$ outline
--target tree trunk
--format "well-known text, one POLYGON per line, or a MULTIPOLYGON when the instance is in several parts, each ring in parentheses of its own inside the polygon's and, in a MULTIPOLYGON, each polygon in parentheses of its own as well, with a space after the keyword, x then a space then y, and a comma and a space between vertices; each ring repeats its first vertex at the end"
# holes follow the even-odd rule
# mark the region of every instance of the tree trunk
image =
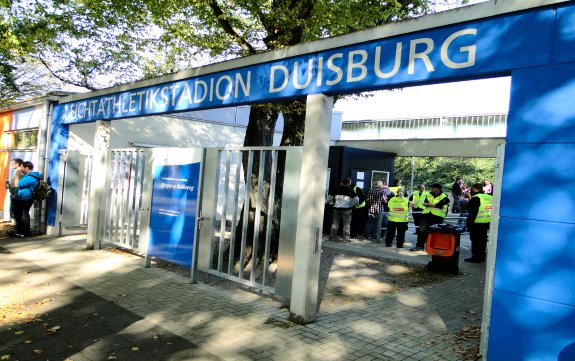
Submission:
MULTIPOLYGON (((282 112, 284 119, 284 127, 281 145, 286 146, 297 146, 303 143, 305 116, 305 101, 298 100, 287 103, 277 104, 255 105, 251 107, 248 127, 246 131, 244 146, 269 146, 273 145, 274 130, 278 115, 282 112)), ((253 247, 255 218, 258 182, 258 175, 259 163, 263 160, 266 164, 265 169, 270 169, 271 163, 271 156, 261 160, 259 156, 254 156, 251 174, 247 174, 248 157, 247 152, 243 157, 244 178, 250 182, 251 188, 248 215, 248 225, 244 255, 246 262, 243 267, 251 260, 253 247)), ((285 152, 279 152, 276 177, 274 208, 272 224, 272 234, 270 248, 270 257, 272 261, 277 259, 279 244, 279 228, 281 216, 281 198, 283 191, 285 160, 285 152)), ((260 226, 258 230, 258 251, 256 256, 258 261, 262 260, 265 250, 265 236, 267 229, 266 217, 269 212, 268 208, 271 174, 267 171, 263 178, 263 189, 260 219, 260 226)), ((234 251, 234 261, 238 261, 241 255, 242 225, 246 210, 245 205, 241 212, 236 230, 236 241, 234 251)))
MULTIPOLYGON (((271 162, 271 159, 260 159, 260 156, 254 156, 252 170, 248 175, 248 153, 244 152, 242 161, 246 186, 251 186, 249 201, 244 204, 238 222, 238 226, 236 229, 236 241, 234 245, 234 261, 238 261, 241 255, 242 233, 242 226, 246 211, 246 203, 248 206, 248 225, 246 237, 244 254, 246 263, 251 259, 253 248, 255 217, 258 183, 258 173, 260 161, 271 162)), ((255 146, 273 146, 274 131, 279 113, 278 105, 266 104, 251 105, 250 111, 249 122, 246 131, 244 146, 248 147, 255 146)), ((260 226, 258 232, 259 239, 258 246, 258 260, 263 256, 264 248, 266 226, 265 217, 268 212, 267 209, 270 186, 270 174, 265 174, 263 180, 264 182, 263 187, 262 204, 260 218, 260 226)), ((246 265, 240 265, 241 268, 246 265)))

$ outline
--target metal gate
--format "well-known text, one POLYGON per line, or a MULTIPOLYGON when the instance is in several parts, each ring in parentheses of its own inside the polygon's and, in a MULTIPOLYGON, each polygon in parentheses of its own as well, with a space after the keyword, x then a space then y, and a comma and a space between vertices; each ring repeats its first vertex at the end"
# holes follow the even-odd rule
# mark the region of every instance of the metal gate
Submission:
POLYGON ((249 148, 215 149, 209 151, 205 164, 201 219, 204 219, 200 232, 200 252, 199 269, 224 278, 277 294, 278 283, 291 283, 291 275, 294 234, 293 211, 297 212, 297 202, 294 208, 293 197, 298 198, 297 192, 293 193, 292 184, 283 179, 299 179, 301 147, 254 147, 249 148), (291 189, 286 194, 286 187, 291 189))
POLYGON ((127 149, 111 149, 109 155, 109 188, 107 193, 105 223, 104 240, 125 248, 137 250, 139 245, 140 225, 140 210, 142 203, 142 195, 144 176, 146 172, 146 156, 143 149, 135 148, 127 149))
MULTIPOLYGON (((211 148, 205 150, 199 199, 198 235, 194 242, 197 262, 192 271, 199 270, 273 293, 281 297, 289 298, 291 290, 292 271, 298 208, 302 157, 302 147, 255 147, 225 149, 211 148), (250 218, 242 216, 244 211, 250 218)), ((102 175, 95 175, 103 178, 106 211, 94 235, 101 234, 100 239, 125 248, 146 252, 147 257, 153 185, 153 167, 156 162, 162 163, 162 156, 154 156, 154 151, 139 148, 109 150, 102 175)))

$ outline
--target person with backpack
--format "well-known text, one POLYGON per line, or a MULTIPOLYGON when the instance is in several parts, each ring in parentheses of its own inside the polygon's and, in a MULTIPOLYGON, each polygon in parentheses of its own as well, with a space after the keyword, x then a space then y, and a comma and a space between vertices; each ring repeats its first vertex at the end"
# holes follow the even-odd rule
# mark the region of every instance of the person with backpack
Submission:
POLYGON ((30 224, 30 210, 34 202, 33 194, 39 183, 40 176, 38 172, 33 171, 34 167, 32 162, 27 161, 22 163, 22 175, 19 181, 14 197, 14 212, 16 224, 15 232, 11 235, 18 238, 26 237, 31 235, 30 224))

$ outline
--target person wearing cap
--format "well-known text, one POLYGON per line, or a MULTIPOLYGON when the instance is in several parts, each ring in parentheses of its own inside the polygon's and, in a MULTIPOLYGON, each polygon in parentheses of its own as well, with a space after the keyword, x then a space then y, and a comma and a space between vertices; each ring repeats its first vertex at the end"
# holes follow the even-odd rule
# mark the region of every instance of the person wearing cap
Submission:
POLYGON ((488 233, 490 225, 492 206, 492 196, 485 193, 484 189, 482 184, 478 183, 472 186, 472 190, 473 196, 468 204, 467 226, 469 230, 470 234, 472 257, 464 259, 465 262, 480 263, 485 261, 486 251, 486 247, 488 239, 488 233))
POLYGON ((442 223, 447 214, 449 207, 449 199, 446 194, 442 190, 442 186, 438 183, 431 184, 431 192, 427 196, 423 203, 424 209, 417 237, 417 244, 410 249, 412 251, 420 251, 424 249, 430 226, 442 223))

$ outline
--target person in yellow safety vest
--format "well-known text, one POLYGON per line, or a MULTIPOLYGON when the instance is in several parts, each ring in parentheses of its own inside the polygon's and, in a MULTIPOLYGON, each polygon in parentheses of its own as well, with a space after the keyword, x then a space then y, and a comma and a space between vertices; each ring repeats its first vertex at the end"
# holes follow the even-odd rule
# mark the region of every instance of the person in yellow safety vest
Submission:
POLYGON ((352 209, 352 217, 351 222, 350 235, 351 239, 355 239, 358 235, 362 235, 365 226, 367 221, 367 214, 368 210, 366 206, 366 198, 361 188, 356 185, 352 184, 352 188, 354 192, 359 199, 359 205, 352 209))
POLYGON ((419 251, 423 250, 426 242, 430 226, 442 223, 447 214, 449 207, 449 203, 450 201, 446 194, 442 192, 442 186, 438 183, 431 184, 431 192, 426 197, 423 206, 425 207, 418 232, 416 245, 409 250, 414 251, 419 251))
POLYGON ((393 184, 393 186, 387 188, 392 192, 393 192, 394 196, 397 195, 398 195, 398 189, 402 187, 402 191, 405 197, 407 197, 407 193, 406 192, 403 188, 402 183, 401 185, 402 180, 400 179, 394 179, 393 184))
POLYGON ((425 185, 421 183, 418 187, 418 191, 414 192, 410 197, 409 200, 412 211, 413 221, 414 219, 415 230, 414 234, 418 233, 420 223, 423 216, 423 212, 424 208, 423 203, 427 196, 428 192, 425 191, 425 185))
POLYGON ((409 200, 405 197, 403 188, 399 187, 397 191, 397 195, 389 200, 388 204, 389 208, 389 212, 386 237, 385 242, 387 247, 391 247, 397 229, 397 237, 396 244, 397 248, 402 248, 405 240, 405 234, 408 228, 409 204, 409 200))
POLYGON ((469 229, 470 235, 472 257, 464 259, 465 262, 480 263, 485 261, 486 253, 486 249, 488 238, 488 232, 490 227, 492 207, 492 196, 484 192, 483 185, 479 183, 472 185, 472 197, 468 204, 467 228, 469 229))

